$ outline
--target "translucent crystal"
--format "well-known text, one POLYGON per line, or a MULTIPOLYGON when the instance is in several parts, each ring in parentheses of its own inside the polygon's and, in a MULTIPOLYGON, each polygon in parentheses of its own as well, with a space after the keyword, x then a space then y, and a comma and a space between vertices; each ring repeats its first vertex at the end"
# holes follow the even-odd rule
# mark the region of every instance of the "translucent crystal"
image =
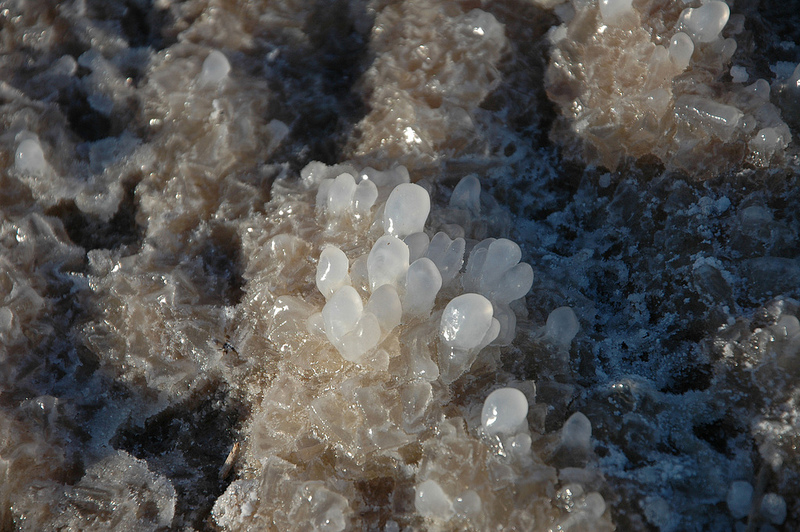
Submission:
POLYGON ((482 425, 487 434, 503 434, 510 435, 522 431, 527 425, 526 417, 528 410, 528 401, 524 394, 516 388, 501 388, 492 392, 486 399, 483 406, 481 420, 482 425))
POLYGON ((349 273, 349 262, 347 256, 337 246, 328 246, 321 252, 316 272, 316 283, 319 290, 327 299, 332 295, 340 288, 345 285, 350 284, 349 273))
POLYGON ((480 294, 468 293, 456 297, 448 303, 441 317, 440 334, 447 345, 454 348, 470 350, 480 346, 493 324, 493 310, 491 302, 480 294))
POLYGON ((397 287, 403 283, 409 266, 409 250, 407 245, 397 237, 390 235, 385 235, 376 241, 369 254, 367 261, 369 283, 372 291, 385 284, 390 284, 397 287))
POLYGON ((30 138, 24 140, 18 145, 15 158, 15 168, 22 172, 30 174, 41 174, 47 169, 48 165, 45 159, 43 150, 38 140, 30 138))
POLYGON ((218 85, 227 77, 231 69, 230 63, 223 53, 213 49, 208 55, 204 61, 202 67, 198 80, 200 85, 218 85))
POLYGON ((581 328, 580 327, 577 317, 574 312, 570 307, 559 307, 551 312, 548 316, 546 323, 546 336, 553 342, 561 346, 568 347, 581 328))
POLYGON ((686 8, 681 15, 681 23, 688 33, 693 35, 697 42, 706 43, 714 41, 727 23, 730 15, 730 8, 726 3, 719 0, 712 0, 697 8, 686 8))
POLYGON ((617 24, 621 17, 629 13, 633 12, 632 0, 600 0, 599 5, 602 18, 605 23, 609 25, 613 25, 617 24))
POLYGON ((430 209, 430 197, 427 191, 420 186, 412 183, 404 183, 395 187, 387 200, 384 212, 384 228, 386 232, 399 238, 403 238, 411 234, 423 231, 430 209))
POLYGON ((442 286, 442 277, 436 265, 429 258, 423 257, 410 264, 407 274, 405 295, 403 299, 403 311, 405 315, 425 317, 429 316, 432 309, 438 293, 442 286))
POLYGON ((736 519, 740 519, 749 515, 752 500, 753 488, 751 484, 745 481, 738 480, 732 483, 727 493, 726 502, 731 515, 736 519))
POLYGON ((426 480, 416 486, 415 507, 416 511, 422 516, 430 519, 444 521, 448 520, 453 516, 454 512, 453 505, 450 499, 438 483, 433 480, 426 480))

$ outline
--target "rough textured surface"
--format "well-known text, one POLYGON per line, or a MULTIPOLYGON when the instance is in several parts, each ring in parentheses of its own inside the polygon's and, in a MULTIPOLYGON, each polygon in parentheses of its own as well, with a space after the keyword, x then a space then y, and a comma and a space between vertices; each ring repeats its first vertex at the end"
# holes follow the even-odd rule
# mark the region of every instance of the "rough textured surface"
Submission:
POLYGON ((789 1, 689 2, 666 0, 335 1, 173 0, 0 1, 0 530, 487 530, 791 530, 800 526, 800 370, 799 169, 798 165, 800 19, 789 1), (495 409, 503 430, 492 430, 495 409))

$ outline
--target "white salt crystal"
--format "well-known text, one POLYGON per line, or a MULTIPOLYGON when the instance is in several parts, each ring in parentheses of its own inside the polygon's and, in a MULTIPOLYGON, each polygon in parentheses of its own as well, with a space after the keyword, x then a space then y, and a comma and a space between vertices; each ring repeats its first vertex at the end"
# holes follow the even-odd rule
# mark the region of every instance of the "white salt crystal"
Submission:
POLYGON ((680 20, 684 28, 691 34, 692 34, 697 42, 706 43, 714 41, 718 36, 728 21, 730 14, 730 8, 726 3, 718 0, 712 0, 697 8, 687 8, 681 13, 680 20))
POLYGON ((762 499, 760 508, 761 510, 761 515, 773 524, 778 525, 783 524, 786 518, 787 512, 787 508, 786 503, 783 497, 774 493, 766 493, 762 499))
POLYGON ((745 481, 738 480, 732 483, 727 493, 726 502, 731 515, 736 519, 740 519, 750 514, 750 507, 752 502, 753 488, 751 484, 745 481))
POLYGON ((338 342, 332 342, 337 348, 346 360, 356 363, 363 363, 365 360, 365 355, 375 347, 379 343, 381 334, 381 328, 377 317, 370 312, 363 312, 361 317, 351 331, 341 337, 338 342))
POLYGON ((322 313, 325 325, 325 330, 331 342, 335 345, 343 336, 351 331, 355 328, 359 321, 363 312, 363 304, 361 298, 356 290, 351 286, 343 286, 331 296, 323 308, 322 313))
POLYGON ((482 501, 479 495, 474 490, 467 490, 456 497, 453 503, 453 508, 456 514, 465 517, 477 516, 481 513, 482 507, 482 501))
POLYGON ((424 257, 415 261, 409 266, 406 279, 406 292, 403 301, 403 311, 405 315, 426 317, 430 315, 437 295, 442 286, 442 277, 437 267, 431 259, 424 257))
POLYGON ((385 284, 390 284, 397 287, 404 281, 409 264, 409 248, 402 240, 391 235, 384 235, 375 242, 367 258, 367 265, 369 284, 372 291, 385 284))
POLYGON ((523 459, 529 456, 531 451, 532 439, 528 433, 520 433, 513 436, 506 441, 506 446, 510 453, 518 459, 523 459))
POLYGON ((426 518, 445 521, 450 519, 454 513, 452 502, 437 482, 433 480, 427 480, 415 486, 415 506, 417 513, 426 518))
POLYGON ((469 350, 479 347, 496 322, 499 334, 499 323, 493 319, 493 310, 491 302, 483 296, 473 293, 467 293, 456 297, 448 303, 442 315, 440 325, 440 335, 448 346, 453 348, 469 350))
POLYGON ((412 183, 404 183, 395 187, 389 196, 384 209, 384 229, 389 234, 402 238, 413 233, 424 231, 424 226, 430 211, 430 197, 427 191, 420 186, 412 183))
POLYGON ((745 90, 757 96, 766 102, 769 101, 771 89, 769 84, 766 80, 762 79, 758 79, 753 83, 745 88, 745 90))
POLYGON ((678 32, 672 37, 668 50, 670 57, 676 66, 682 71, 686 69, 689 64, 694 51, 694 44, 691 38, 685 32, 678 32))
POLYGON ((532 286, 534 276, 532 267, 526 263, 519 263, 505 272, 499 281, 490 293, 491 300, 497 303, 505 304, 518 299, 526 295, 532 286))
POLYGON ((633 13, 632 0, 600 0, 599 6, 602 19, 605 24, 612 25, 616 25, 625 14, 633 13))
POLYGON ((521 256, 521 251, 518 245, 514 241, 502 238, 494 241, 489 245, 485 258, 482 265, 479 284, 483 293, 487 293, 497 286, 504 273, 519 263, 521 256))
POLYGON ((204 61, 202 67, 198 80, 200 85, 219 85, 227 76, 231 69, 230 64, 224 54, 216 50, 212 50, 208 55, 204 61))
POLYGON ((355 180, 351 174, 343 173, 333 180, 328 189, 326 206, 328 214, 336 216, 343 214, 351 209, 356 188, 355 180))
POLYGON ((731 67, 730 72, 733 83, 744 83, 748 81, 749 75, 745 67, 739 65, 735 65, 731 67))
POLYGON ((580 327, 578 320, 573 310, 569 307, 564 306, 553 310, 549 315, 546 322, 546 336, 553 342, 564 347, 568 347, 579 331, 580 327))
POLYGON ((469 254, 465 271, 461 281, 465 291, 481 292, 481 288, 480 284, 481 280, 481 275, 484 263, 486 259, 489 246, 496 240, 492 238, 488 238, 480 242, 474 246, 469 254))
POLYGON ((48 165, 45 159, 42 148, 38 140, 31 138, 21 141, 17 149, 15 159, 15 166, 17 170, 29 174, 41 174, 46 170, 48 165))
POLYGON ((463 265, 466 243, 464 238, 457 238, 453 240, 444 232, 438 232, 431 240, 430 244, 427 249, 425 255, 435 263, 441 274, 444 286, 446 285, 456 277, 463 265))
POLYGON ((412 233, 403 239, 409 248, 409 259, 412 263, 419 258, 425 255, 429 245, 430 239, 426 233, 422 232, 412 233))
POLYGON ((316 284, 319 290, 324 296, 327 299, 337 291, 340 287, 350 284, 350 280, 348 272, 349 266, 349 262, 347 257, 342 250, 335 246, 328 246, 321 253, 317 267, 316 274, 316 284))
POLYGON ((494 390, 485 400, 482 411, 481 422, 483 427, 487 434, 502 434, 511 435, 524 430, 527 424, 528 400, 519 389, 507 387, 494 390))
POLYGON ((571 451, 585 453, 589 451, 591 447, 591 436, 592 432, 591 421, 583 414, 578 412, 569 417, 561 429, 561 442, 563 446, 571 451))
POLYGON ((481 190, 480 183, 477 177, 472 174, 461 179, 454 189, 448 205, 452 208, 465 210, 469 212, 474 216, 480 215, 480 196, 481 190))
POLYGON ((373 291, 364 310, 368 311, 375 315, 383 332, 388 333, 401 323, 402 319, 402 307, 400 299, 394 286, 389 284, 384 284, 373 291))
POLYGON ((606 504, 604 499, 600 493, 596 492, 591 492, 585 496, 583 501, 576 506, 580 509, 588 513, 595 518, 602 516, 606 508, 606 504))
POLYGON ((374 182, 364 178, 357 186, 353 196, 353 209, 357 215, 363 215, 368 214, 378 197, 378 189, 374 182))

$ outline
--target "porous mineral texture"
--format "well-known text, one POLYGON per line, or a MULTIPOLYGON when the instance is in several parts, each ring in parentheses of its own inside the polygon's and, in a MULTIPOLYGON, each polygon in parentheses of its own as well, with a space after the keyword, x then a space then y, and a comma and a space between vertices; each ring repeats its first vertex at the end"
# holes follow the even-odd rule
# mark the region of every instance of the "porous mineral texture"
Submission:
POLYGON ((800 16, 791 2, 696 0, 0 0, 0 530, 298 530, 551 530, 774 531, 800 528, 800 160, 800 16))

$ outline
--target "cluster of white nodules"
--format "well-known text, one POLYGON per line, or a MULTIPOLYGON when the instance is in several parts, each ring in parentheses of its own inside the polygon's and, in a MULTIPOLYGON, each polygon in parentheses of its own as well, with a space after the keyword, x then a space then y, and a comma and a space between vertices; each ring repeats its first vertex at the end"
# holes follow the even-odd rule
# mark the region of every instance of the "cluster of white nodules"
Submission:
POLYGON ((43 150, 38 140, 34 138, 26 138, 19 143, 15 156, 15 168, 19 171, 28 174, 40 174, 45 172, 48 167, 48 164, 45 158, 43 150))
POLYGON ((447 521, 456 516, 464 518, 469 518, 479 515, 482 509, 482 501, 479 495, 473 490, 467 490, 451 499, 441 486, 435 480, 429 479, 422 482, 415 487, 415 508, 418 514, 427 519, 440 522, 447 521))
POLYGON ((592 529, 591 525, 605 513, 606 505, 604 498, 599 492, 592 492, 586 493, 583 487, 579 484, 568 484, 559 490, 558 497, 564 502, 569 515, 559 523, 557 529, 563 531, 592 529))
POLYGON ((217 50, 213 50, 208 55, 204 61, 198 79, 199 86, 218 86, 227 78, 231 68, 230 64, 226 56, 217 50))

